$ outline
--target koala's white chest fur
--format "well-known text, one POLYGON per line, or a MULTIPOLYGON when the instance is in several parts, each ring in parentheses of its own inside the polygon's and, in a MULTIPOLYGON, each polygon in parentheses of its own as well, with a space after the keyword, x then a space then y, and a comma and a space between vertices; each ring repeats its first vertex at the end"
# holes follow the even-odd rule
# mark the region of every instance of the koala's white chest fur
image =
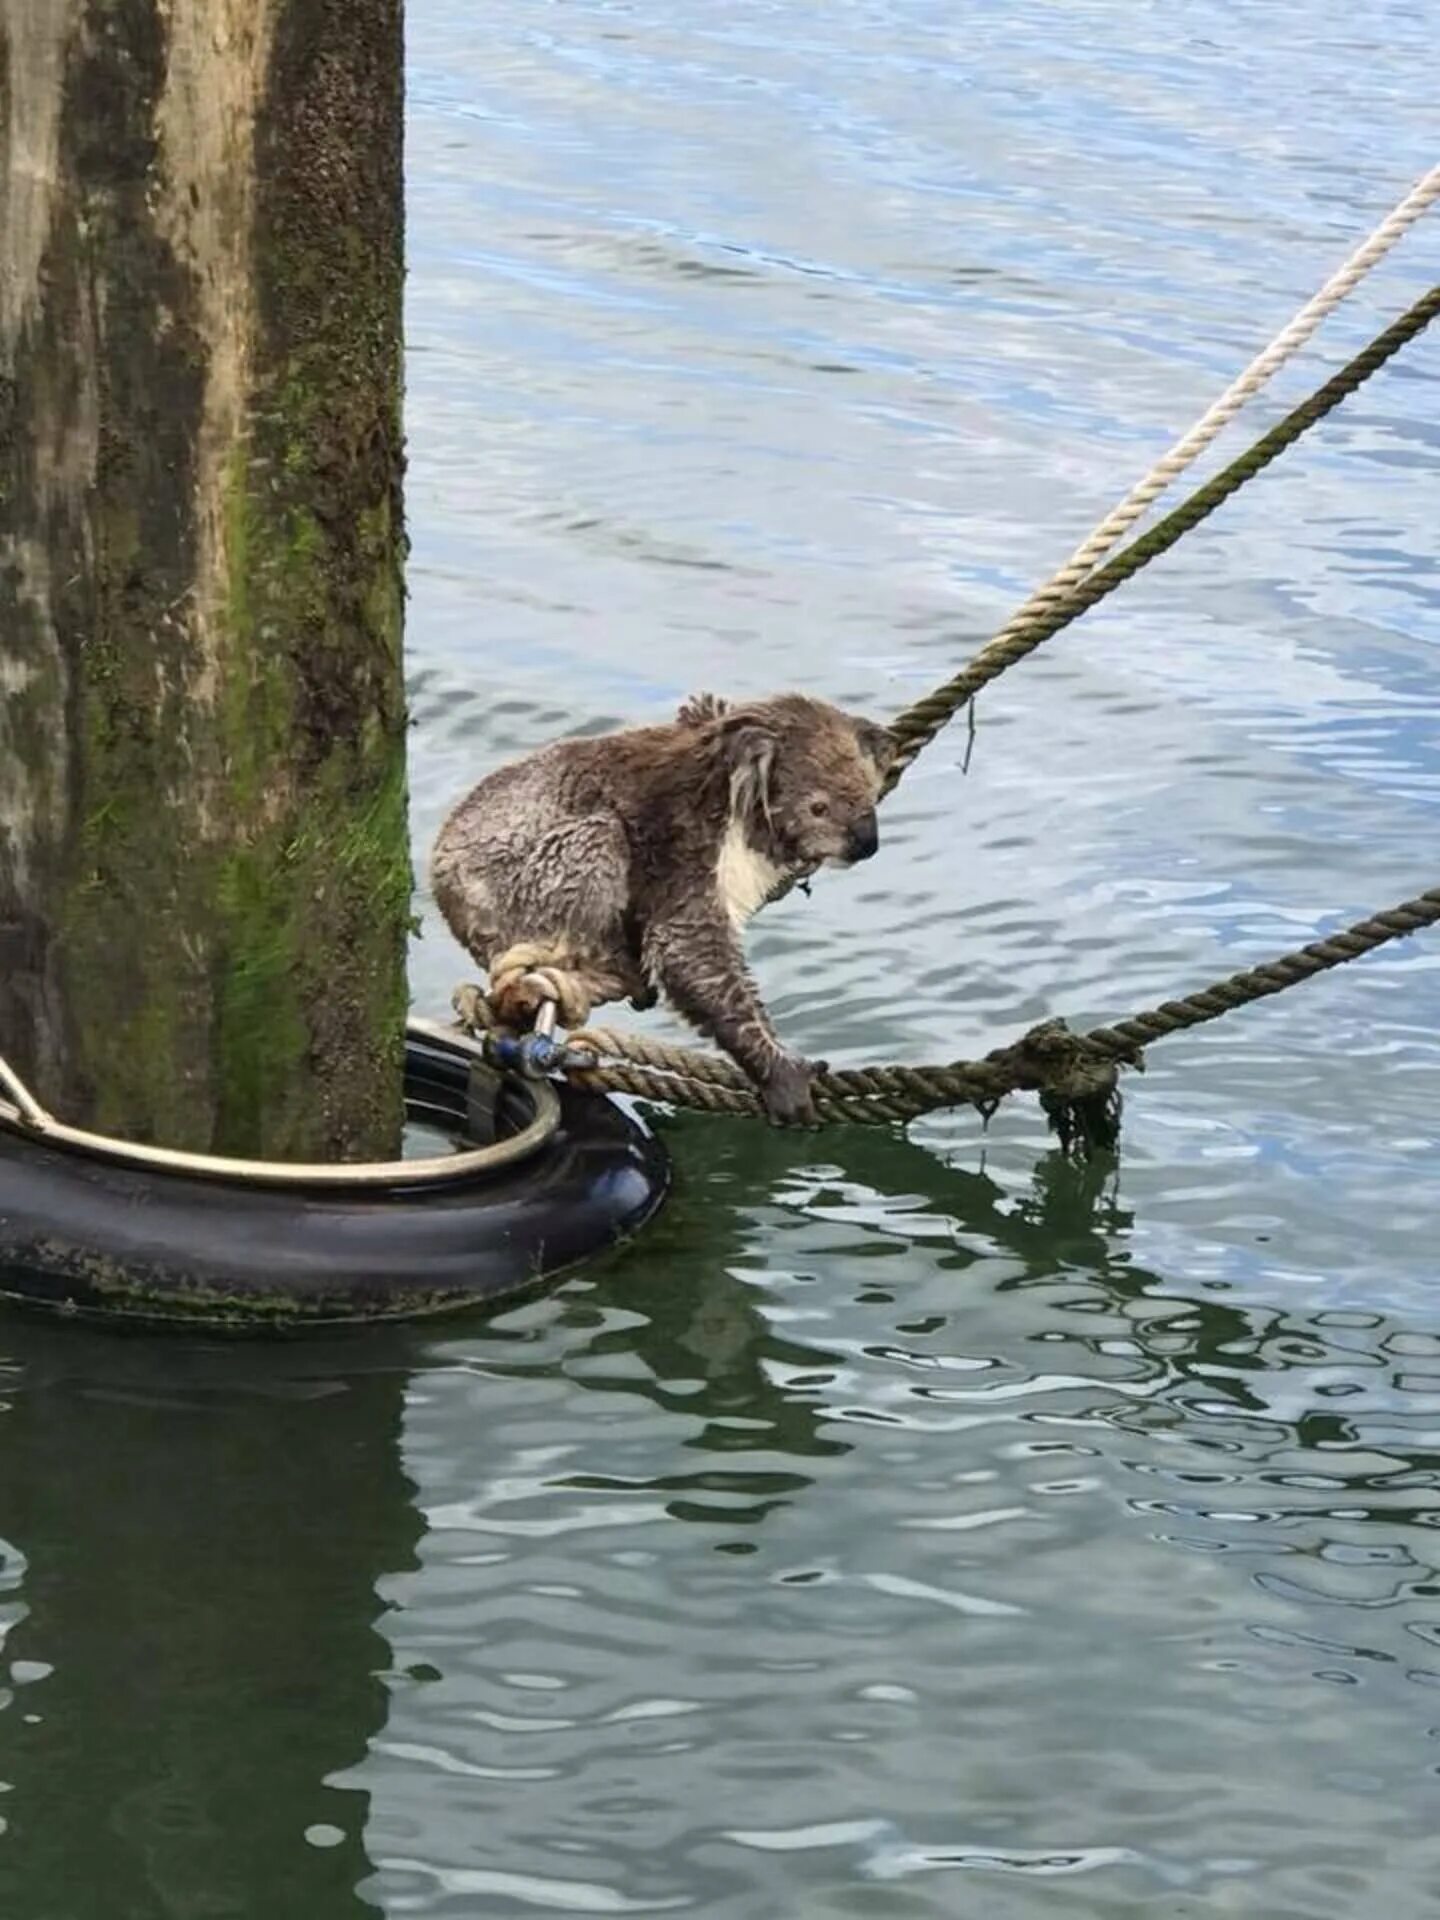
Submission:
POLYGON ((719 894, 731 921, 737 930, 742 929, 783 877, 782 871, 749 843, 739 822, 732 820, 722 841, 717 861, 716 880, 719 894))

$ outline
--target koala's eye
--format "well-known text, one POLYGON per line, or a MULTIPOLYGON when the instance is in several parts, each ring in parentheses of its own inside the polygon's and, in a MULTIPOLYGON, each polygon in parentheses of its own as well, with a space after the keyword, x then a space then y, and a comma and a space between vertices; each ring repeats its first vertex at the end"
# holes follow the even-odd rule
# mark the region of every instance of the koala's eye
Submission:
POLYGON ((822 818, 828 815, 830 811, 830 806, 828 800, 821 798, 817 798, 810 803, 810 813, 817 818, 822 818))

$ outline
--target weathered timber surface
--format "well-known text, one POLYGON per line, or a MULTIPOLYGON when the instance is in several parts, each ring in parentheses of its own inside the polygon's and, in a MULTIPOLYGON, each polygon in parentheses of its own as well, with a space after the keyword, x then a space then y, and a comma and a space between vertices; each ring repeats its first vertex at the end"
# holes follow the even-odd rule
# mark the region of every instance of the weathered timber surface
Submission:
POLYGON ((402 43, 398 0, 0 0, 0 1047, 64 1118, 167 1144, 287 1157, 385 1154, 398 1137, 410 874, 406 831, 401 564, 402 43))

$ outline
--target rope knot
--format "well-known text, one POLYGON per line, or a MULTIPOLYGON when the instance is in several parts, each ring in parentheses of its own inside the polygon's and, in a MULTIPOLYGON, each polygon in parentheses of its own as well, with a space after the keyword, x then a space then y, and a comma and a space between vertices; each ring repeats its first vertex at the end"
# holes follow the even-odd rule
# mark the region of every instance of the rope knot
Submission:
POLYGON ((575 969, 576 955, 557 943, 517 943, 494 958, 489 965, 489 991, 469 982, 456 989, 451 1001, 460 1022, 472 1032, 528 1031, 543 1006, 553 1002, 559 1024, 569 1031, 583 1027, 589 1018, 592 1003, 584 975, 575 969))
POLYGON ((1140 1065, 1138 1049, 1119 1056, 1100 1053, 1058 1017, 1036 1024, 1008 1051, 1018 1087, 1035 1091, 1052 1131, 1057 1136, 1062 1152, 1077 1151, 1083 1158, 1098 1150, 1113 1150, 1118 1140, 1122 1106, 1118 1070, 1120 1065, 1140 1065))

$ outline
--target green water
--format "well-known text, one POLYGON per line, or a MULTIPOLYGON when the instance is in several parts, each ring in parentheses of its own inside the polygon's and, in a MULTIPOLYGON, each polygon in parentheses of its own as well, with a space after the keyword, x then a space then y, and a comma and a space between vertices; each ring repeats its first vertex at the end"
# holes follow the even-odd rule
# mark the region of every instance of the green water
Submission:
MULTIPOLYGON (((535 1913, 1098 1920, 1420 1920, 1440 1910, 1440 1166, 1440 942, 1426 937, 1155 1053, 1130 1096, 1120 1165, 1084 1173, 1054 1158, 1034 1109, 812 1140, 695 1119, 669 1126, 677 1193, 639 1246, 497 1320, 276 1347, 112 1337, 10 1317, 0 1331, 0 1915, 5 1920, 506 1920, 535 1913)), ((666 713, 692 687, 747 694, 794 682, 883 715, 947 672, 1074 543, 1434 157, 1432 32, 1416 6, 1171 4, 581 0, 472 9, 411 0, 410 369, 414 815, 421 848, 463 784, 540 739, 666 713)), ((784 1031, 834 1063, 978 1051, 1052 1012, 1099 1020, 1250 962, 1439 879, 1440 346, 1424 342, 1165 562, 986 696, 970 772, 958 736, 932 750, 886 810, 881 858, 766 916, 751 946, 784 1031)), ((1440 273, 1440 227, 1422 227, 1255 416, 1267 421, 1440 273)), ((416 1006, 438 1014, 463 967, 422 901, 416 1006)))

